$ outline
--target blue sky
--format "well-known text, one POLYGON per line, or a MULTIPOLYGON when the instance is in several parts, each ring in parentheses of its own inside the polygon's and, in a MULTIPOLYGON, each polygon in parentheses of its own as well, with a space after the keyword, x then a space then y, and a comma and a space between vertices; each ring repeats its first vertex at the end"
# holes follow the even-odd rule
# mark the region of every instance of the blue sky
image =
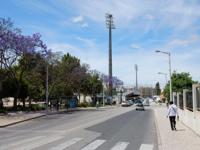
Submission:
POLYGON ((163 86, 165 82, 165 77, 156 73, 161 72, 168 73, 168 56, 160 53, 155 53, 155 50, 158 49, 171 52, 172 58, 172 70, 179 72, 189 72, 194 80, 200 81, 200 41, 200 11, 200 4, 198 0, 109 0, 2 0, 0 7, 0 17, 10 17, 14 22, 16 27, 22 28, 23 34, 29 35, 38 32, 42 34, 42 38, 53 51, 60 51, 64 53, 69 53, 79 58, 84 63, 88 63, 90 67, 106 74, 108 73, 108 31, 105 24, 105 13, 112 13, 114 17, 114 21, 116 28, 113 32, 113 75, 118 77, 127 84, 131 85, 135 84, 135 77, 134 64, 138 64, 139 71, 138 73, 140 86, 154 86, 157 81, 163 86))

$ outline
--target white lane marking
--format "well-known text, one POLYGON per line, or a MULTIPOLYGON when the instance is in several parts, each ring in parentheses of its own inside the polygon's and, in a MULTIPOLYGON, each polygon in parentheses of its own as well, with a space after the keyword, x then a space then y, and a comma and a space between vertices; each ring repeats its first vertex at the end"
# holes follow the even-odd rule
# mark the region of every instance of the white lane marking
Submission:
POLYGON ((94 150, 104 143, 106 141, 104 140, 95 140, 95 141, 91 143, 85 147, 80 150, 94 150))
POLYGON ((17 150, 30 150, 44 145, 60 139, 64 137, 60 136, 55 136, 57 137, 53 136, 55 137, 45 137, 42 139, 35 141, 30 142, 32 143, 25 143, 27 144, 23 146, 19 146, 18 145, 17 150))
POLYGON ((153 150, 153 145, 151 144, 141 144, 140 149, 138 150, 153 150))
POLYGON ((127 142, 118 142, 114 147, 113 146, 111 150, 125 150, 127 147, 129 143, 127 142))
POLYGON ((44 138, 44 136, 39 136, 31 138, 21 140, 16 142, 10 142, 10 144, 4 146, 0 146, 0 149, 3 150, 12 148, 12 147, 27 143, 31 142, 35 140, 38 140, 44 138))
POLYGON ((61 144, 59 144, 59 145, 52 148, 49 150, 62 150, 80 141, 81 140, 83 139, 81 138, 74 138, 72 139, 67 141, 61 144))

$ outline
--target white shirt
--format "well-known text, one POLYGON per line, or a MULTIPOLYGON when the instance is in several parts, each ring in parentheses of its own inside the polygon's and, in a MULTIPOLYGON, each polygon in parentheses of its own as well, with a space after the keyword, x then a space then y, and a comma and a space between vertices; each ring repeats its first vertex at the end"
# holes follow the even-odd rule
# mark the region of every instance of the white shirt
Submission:
POLYGON ((174 104, 173 104, 169 106, 167 117, 170 116, 176 116, 177 115, 178 117, 178 110, 176 105, 174 104))

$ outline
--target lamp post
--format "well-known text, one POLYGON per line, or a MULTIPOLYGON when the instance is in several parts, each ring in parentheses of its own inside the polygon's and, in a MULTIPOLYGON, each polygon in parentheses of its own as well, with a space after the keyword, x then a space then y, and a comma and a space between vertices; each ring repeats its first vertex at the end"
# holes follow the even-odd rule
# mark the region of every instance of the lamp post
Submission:
POLYGON ((172 86, 171 73, 171 56, 170 52, 160 51, 161 50, 157 50, 154 52, 161 53, 168 55, 169 59, 169 69, 170 83, 170 101, 172 101, 172 86))

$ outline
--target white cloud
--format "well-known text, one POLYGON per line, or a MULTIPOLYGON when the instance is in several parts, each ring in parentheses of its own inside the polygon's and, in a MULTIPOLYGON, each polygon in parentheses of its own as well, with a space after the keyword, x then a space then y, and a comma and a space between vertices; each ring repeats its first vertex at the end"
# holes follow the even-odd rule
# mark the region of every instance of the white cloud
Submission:
POLYGON ((80 16, 73 17, 72 20, 73 23, 78 24, 82 27, 88 27, 88 25, 85 21, 84 17, 80 15, 80 16))
POLYGON ((141 49, 141 47, 137 44, 133 43, 132 45, 131 43, 131 48, 136 49, 141 49))
POLYGON ((179 30, 183 30, 195 24, 195 21, 200 17, 200 13, 196 10, 200 10, 200 6, 193 1, 177 0, 170 1, 172 0, 150 0, 152 1, 146 0, 143 1, 139 0, 108 0, 110 1, 104 0, 85 0, 83 4, 81 1, 83 0, 75 0, 74 4, 81 14, 89 18, 94 21, 102 23, 102 25, 105 24, 105 13, 113 13, 114 19, 116 26, 133 28, 134 27, 139 27, 142 29, 150 22, 155 21, 148 30, 155 30, 163 27, 170 26, 179 30))
POLYGON ((196 35, 192 35, 192 36, 186 39, 174 39, 170 41, 168 45, 172 47, 183 47, 191 45, 196 42, 200 40, 200 37, 196 35))
MULTIPOLYGON (((122 44, 117 48, 113 42, 113 49, 121 49, 124 51, 116 54, 113 50, 113 75, 118 77, 126 83, 135 83, 134 68, 134 64, 138 64, 139 68, 139 84, 146 85, 154 85, 159 80, 162 84, 165 83, 165 78, 160 77, 156 72, 168 72, 168 58, 164 55, 154 53, 155 45, 163 50, 169 50, 172 55, 172 69, 179 71, 190 72, 195 79, 199 78, 200 74, 197 68, 200 68, 200 63, 193 63, 194 59, 196 60, 199 55, 200 46, 197 41, 200 41, 200 37, 196 35, 199 24, 200 12, 196 11, 200 9, 200 5, 195 3, 194 1, 178 0, 117 0, 84 0, 84 2, 81 0, 72 1, 68 0, 69 1, 58 1, 66 4, 62 7, 68 7, 68 3, 72 6, 73 4, 74 13, 70 12, 68 24, 74 23, 79 25, 82 27, 86 27, 89 25, 86 21, 92 21, 100 25, 105 27, 105 13, 112 13, 114 17, 114 22, 116 25, 117 31, 119 36, 114 38, 123 39, 119 42, 127 41, 129 43, 131 38, 129 32, 134 33, 134 40, 132 40, 133 44, 129 45, 122 44), (150 30, 151 31, 154 32, 149 34, 145 37, 139 38, 150 30), (149 39, 154 41, 154 45, 148 44, 149 39), (133 50, 135 49, 139 49, 139 51, 133 50)), ((90 36, 92 39, 82 37, 76 32, 72 33, 69 30, 69 36, 73 35, 78 44, 74 45, 67 43, 53 43, 49 44, 49 47, 55 50, 67 52, 79 58, 82 62, 90 64, 91 68, 106 73, 108 72, 108 54, 106 45, 97 44, 95 39, 99 37, 95 34, 90 36)), ((37 5, 37 8, 46 12, 50 10, 49 7, 37 5)), ((60 14, 60 10, 53 9, 53 14, 60 14)), ((94 29, 99 30, 99 26, 94 25, 94 29)), ((87 37, 87 32, 83 32, 84 36, 87 37)), ((102 43, 102 39, 98 39, 98 40, 102 43)))

